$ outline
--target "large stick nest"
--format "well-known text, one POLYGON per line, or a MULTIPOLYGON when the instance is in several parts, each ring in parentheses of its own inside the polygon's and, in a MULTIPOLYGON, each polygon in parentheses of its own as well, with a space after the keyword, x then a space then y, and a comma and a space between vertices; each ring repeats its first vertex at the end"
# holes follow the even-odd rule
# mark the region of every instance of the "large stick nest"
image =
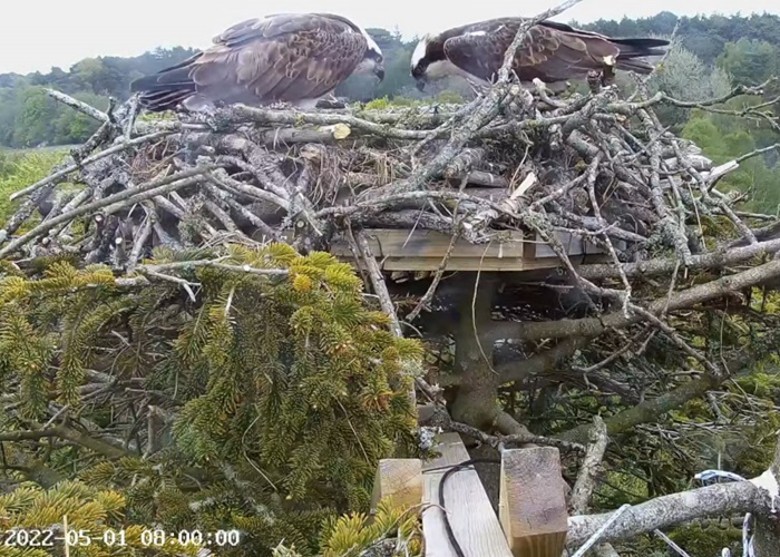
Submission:
MULTIPOLYGON (((107 262, 121 269, 132 268, 156 246, 184 247, 229 242, 291 241, 299 250, 326 249, 334 234, 361 227, 432 229, 460 235, 473 243, 485 242, 507 229, 521 229, 541 235, 565 261, 565 250, 555 241, 554 231, 565 231, 601 245, 616 261, 638 261, 662 250, 672 250, 686 263, 708 233, 703 219, 724 218, 750 242, 756 239, 733 207, 734 200, 713 187, 736 163, 715 168, 696 146, 664 130, 652 108, 661 102, 684 106, 709 106, 727 98, 687 104, 660 94, 649 96, 640 81, 632 99, 623 99, 616 86, 598 87, 586 94, 553 99, 540 83, 533 91, 502 81, 466 106, 298 111, 282 108, 224 107, 209 115, 178 114, 176 118, 138 118, 133 100, 106 114, 54 91, 56 97, 104 122, 98 131, 47 178, 14 195, 25 200, 0 235, 0 257, 22 250, 28 255, 66 251, 80 254, 87 263, 107 262), (42 222, 29 224, 37 209, 42 222)), ((740 88, 728 95, 762 92, 740 88)))

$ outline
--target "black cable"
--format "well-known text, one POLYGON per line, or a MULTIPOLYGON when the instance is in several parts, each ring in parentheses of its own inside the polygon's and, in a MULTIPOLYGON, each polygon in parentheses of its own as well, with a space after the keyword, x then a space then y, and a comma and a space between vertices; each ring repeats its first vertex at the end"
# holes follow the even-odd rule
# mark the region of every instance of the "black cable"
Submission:
MULTIPOLYGON (((439 505, 441 507, 445 526, 449 541, 455 551, 457 557, 466 557, 453 532, 447 514, 444 499, 444 485, 449 476, 473 464, 482 463, 486 463, 501 464, 501 459, 475 458, 460 463, 449 468, 442 476, 439 485, 438 493, 439 505)), ((434 470, 427 470, 429 472, 434 470)))

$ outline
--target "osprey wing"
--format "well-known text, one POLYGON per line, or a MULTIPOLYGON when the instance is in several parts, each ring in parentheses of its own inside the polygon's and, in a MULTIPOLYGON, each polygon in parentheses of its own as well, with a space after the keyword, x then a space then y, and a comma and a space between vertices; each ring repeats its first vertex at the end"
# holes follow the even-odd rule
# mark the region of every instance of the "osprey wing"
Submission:
POLYGON ((133 83, 132 90, 143 91, 141 105, 151 110, 164 110, 173 107, 188 97, 197 93, 210 101, 258 103, 266 103, 280 100, 289 102, 318 97, 328 92, 348 77, 361 60, 368 45, 364 36, 345 20, 321 14, 280 14, 262 19, 246 20, 229 28, 213 39, 213 46, 181 63, 133 83))
POLYGON ((319 96, 326 93, 347 78, 363 57, 367 44, 365 38, 344 22, 323 16, 307 14, 284 14, 261 20, 251 20, 233 26, 215 39, 216 44, 193 63, 191 77, 198 88, 208 95, 208 90, 231 89, 245 89, 250 95, 266 102, 277 100, 292 101, 319 96))
MULTIPOLYGON (((516 53, 512 67, 521 81, 530 81, 537 77, 547 83, 585 76, 589 70, 602 68, 604 56, 617 56, 620 51, 618 47, 598 35, 572 33, 543 25, 536 25, 530 28, 527 36, 516 53)), ((498 20, 493 28, 467 32, 446 40, 444 44, 445 55, 451 62, 465 71, 490 82, 495 79, 503 61, 504 53, 511 43, 520 25, 520 21, 498 20)))

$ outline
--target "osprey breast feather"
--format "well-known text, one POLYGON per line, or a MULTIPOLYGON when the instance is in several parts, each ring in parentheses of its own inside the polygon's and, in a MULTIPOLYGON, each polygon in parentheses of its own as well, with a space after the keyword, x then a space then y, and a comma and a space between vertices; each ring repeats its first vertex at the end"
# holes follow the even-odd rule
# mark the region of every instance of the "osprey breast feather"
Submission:
MULTIPOLYGON (((547 83, 554 83, 575 79, 585 79, 591 70, 601 70, 607 61, 614 60, 615 68, 645 74, 652 72, 653 66, 641 58, 663 55, 670 41, 653 38, 612 38, 596 33, 575 29, 568 25, 551 21, 543 21, 532 27, 515 56, 512 68, 522 82, 530 82, 537 78, 547 83)), ((450 29, 436 35, 426 35, 417 44, 411 59, 411 74, 416 80, 418 89, 422 90, 427 82, 451 75, 459 75, 474 82, 485 84, 494 80, 502 64, 505 52, 512 42, 521 24, 528 20, 518 17, 508 17, 482 21, 450 29)))
POLYGON ((153 75, 143 77, 131 83, 131 91, 139 93, 139 105, 150 111, 161 111, 182 106, 191 110, 212 108, 217 104, 242 103, 252 105, 265 105, 283 101, 299 107, 314 107, 319 99, 329 94, 353 73, 374 73, 381 81, 384 77, 383 55, 379 47, 364 29, 343 16, 324 13, 304 13, 300 14, 277 14, 238 23, 214 38, 212 46, 177 65, 165 69, 153 75))

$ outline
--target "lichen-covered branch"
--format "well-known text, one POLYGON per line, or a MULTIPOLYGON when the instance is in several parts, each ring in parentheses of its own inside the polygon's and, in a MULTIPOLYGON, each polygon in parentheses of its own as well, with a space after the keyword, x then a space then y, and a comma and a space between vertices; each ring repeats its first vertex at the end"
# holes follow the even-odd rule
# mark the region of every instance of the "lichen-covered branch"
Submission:
MULTIPOLYGON (((605 542, 615 542, 632 538, 657 529, 662 529, 699 518, 748 512, 767 512, 769 508, 769 498, 766 493, 750 482, 719 484, 656 498, 628 509, 605 533, 600 541, 605 542)), ((590 537, 609 517, 611 513, 593 515, 582 515, 570 517, 566 546, 575 549, 590 537)))

